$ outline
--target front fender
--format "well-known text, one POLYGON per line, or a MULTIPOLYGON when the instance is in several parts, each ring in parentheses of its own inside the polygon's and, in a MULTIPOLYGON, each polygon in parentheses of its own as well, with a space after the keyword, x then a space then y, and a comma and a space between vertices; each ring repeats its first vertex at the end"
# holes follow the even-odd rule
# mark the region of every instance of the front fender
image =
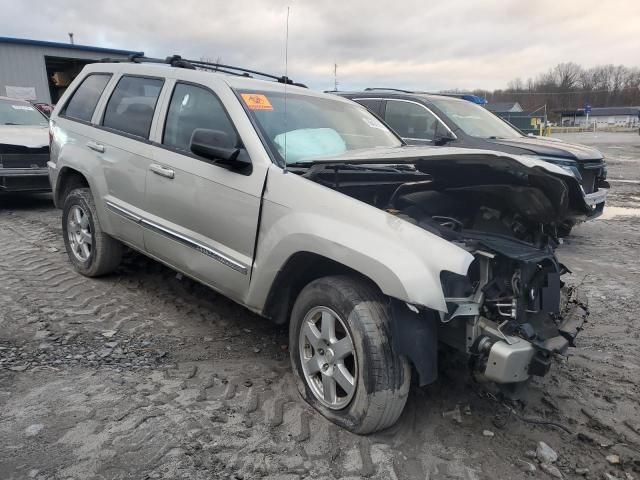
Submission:
POLYGON ((472 255, 463 249, 429 232, 386 212, 291 173, 284 173, 279 170, 270 172, 264 199, 258 246, 247 304, 260 309, 264 305, 269 289, 277 274, 292 255, 301 252, 310 252, 338 262, 364 275, 376 283, 384 294, 406 302, 440 311, 447 311, 440 281, 440 272, 445 270, 464 275, 473 259, 472 255))

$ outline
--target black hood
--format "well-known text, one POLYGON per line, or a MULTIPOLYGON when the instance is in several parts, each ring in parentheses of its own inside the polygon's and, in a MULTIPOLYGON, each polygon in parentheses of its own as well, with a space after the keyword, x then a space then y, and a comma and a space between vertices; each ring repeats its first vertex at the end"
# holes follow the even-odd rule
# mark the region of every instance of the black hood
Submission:
POLYGON ((501 139, 488 139, 487 142, 493 144, 519 148, 523 150, 520 154, 533 154, 548 157, 555 157, 559 159, 564 159, 580 161, 587 161, 600 160, 604 157, 598 150, 587 146, 574 144, 554 139, 546 139, 526 137, 521 138, 501 139))

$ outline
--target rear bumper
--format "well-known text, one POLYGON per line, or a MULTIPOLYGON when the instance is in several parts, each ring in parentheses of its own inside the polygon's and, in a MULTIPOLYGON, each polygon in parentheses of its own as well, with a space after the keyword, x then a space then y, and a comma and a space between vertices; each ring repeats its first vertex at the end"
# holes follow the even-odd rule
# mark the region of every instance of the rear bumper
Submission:
POLYGON ((0 168, 0 191, 10 192, 45 191, 50 191, 51 189, 49 181, 48 168, 0 168))

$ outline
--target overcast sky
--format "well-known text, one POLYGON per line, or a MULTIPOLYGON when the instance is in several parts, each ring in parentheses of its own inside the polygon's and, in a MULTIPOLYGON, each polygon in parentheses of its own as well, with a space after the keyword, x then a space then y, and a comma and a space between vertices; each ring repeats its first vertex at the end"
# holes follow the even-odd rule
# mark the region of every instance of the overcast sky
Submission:
POLYGON ((67 32, 74 32, 76 43, 143 51, 150 56, 165 56, 176 53, 188 58, 204 57, 280 74, 284 72, 286 7, 291 6, 289 26, 289 76, 318 89, 333 88, 333 63, 338 63, 339 89, 354 89, 369 86, 385 86, 438 90, 443 89, 504 88, 510 79, 534 77, 560 62, 572 61, 587 66, 610 63, 640 66, 640 0, 424 0, 420 1, 330 0, 181 0, 176 2, 152 0, 56 0, 50 1, 0 0, 0 35, 67 42, 67 32))

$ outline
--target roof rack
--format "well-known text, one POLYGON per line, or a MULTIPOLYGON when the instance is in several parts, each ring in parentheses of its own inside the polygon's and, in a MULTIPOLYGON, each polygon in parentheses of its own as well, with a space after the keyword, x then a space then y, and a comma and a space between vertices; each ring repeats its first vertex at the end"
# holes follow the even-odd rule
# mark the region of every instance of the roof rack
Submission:
POLYGON ((292 85, 307 88, 307 86, 301 83, 295 82, 286 76, 278 76, 258 71, 230 65, 196 60, 183 59, 180 55, 174 55, 163 59, 147 57, 140 54, 133 54, 128 56, 126 60, 120 59, 104 58, 100 62, 111 63, 120 63, 124 62, 139 63, 158 63, 167 64, 173 67, 195 70, 200 70, 230 74, 231 75, 253 78, 254 75, 263 77, 274 80, 280 83, 292 85))
POLYGON ((459 98, 481 105, 484 105, 488 103, 486 99, 477 95, 472 94, 468 93, 457 93, 437 92, 415 91, 394 88, 380 87, 372 87, 363 89, 366 91, 374 91, 378 90, 387 91, 391 91, 410 94, 423 94, 452 97, 459 98))
POLYGON ((366 91, 374 91, 378 90, 389 91, 393 91, 397 92, 410 94, 417 93, 423 93, 425 92, 420 92, 414 91, 395 88, 381 87, 369 87, 364 89, 366 91))

